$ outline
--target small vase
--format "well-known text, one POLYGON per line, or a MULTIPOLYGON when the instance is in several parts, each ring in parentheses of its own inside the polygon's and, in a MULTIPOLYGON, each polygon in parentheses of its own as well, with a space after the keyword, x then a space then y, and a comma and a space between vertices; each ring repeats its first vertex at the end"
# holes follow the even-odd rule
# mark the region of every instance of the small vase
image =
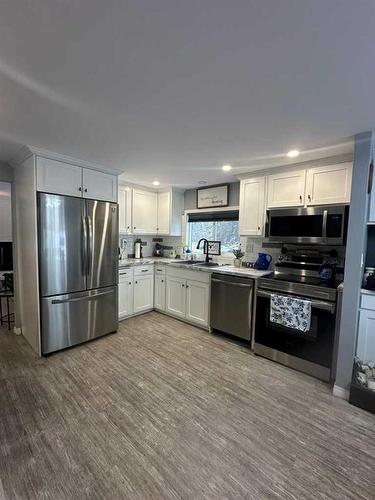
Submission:
POLYGON ((234 261, 233 262, 235 267, 241 267, 241 259, 234 259, 234 261))

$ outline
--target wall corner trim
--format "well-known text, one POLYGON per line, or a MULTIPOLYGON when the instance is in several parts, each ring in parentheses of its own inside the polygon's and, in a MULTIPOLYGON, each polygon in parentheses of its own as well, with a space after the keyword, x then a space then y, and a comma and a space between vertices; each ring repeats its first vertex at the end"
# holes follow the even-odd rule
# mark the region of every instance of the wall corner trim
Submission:
POLYGON ((333 387, 333 395, 340 398, 345 400, 349 400, 349 390, 343 388, 335 384, 333 387))

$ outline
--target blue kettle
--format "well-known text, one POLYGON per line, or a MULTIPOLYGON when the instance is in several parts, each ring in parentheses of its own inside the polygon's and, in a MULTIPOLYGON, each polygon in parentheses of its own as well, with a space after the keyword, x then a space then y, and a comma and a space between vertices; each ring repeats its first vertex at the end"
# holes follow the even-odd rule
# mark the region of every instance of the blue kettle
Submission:
POLYGON ((267 270, 272 260, 272 256, 266 253, 260 253, 259 252, 258 257, 255 263, 255 268, 259 270, 267 270))

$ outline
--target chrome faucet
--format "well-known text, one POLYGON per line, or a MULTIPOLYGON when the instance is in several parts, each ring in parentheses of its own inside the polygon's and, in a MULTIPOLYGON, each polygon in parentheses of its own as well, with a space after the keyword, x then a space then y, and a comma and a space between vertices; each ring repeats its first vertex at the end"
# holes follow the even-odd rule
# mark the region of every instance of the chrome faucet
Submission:
POLYGON ((207 239, 203 238, 201 238, 198 242, 196 249, 200 249, 200 245, 203 240, 204 243, 203 248, 203 252, 206 256, 205 261, 207 263, 209 263, 210 260, 212 260, 212 258, 210 258, 208 253, 209 251, 209 243, 207 239))

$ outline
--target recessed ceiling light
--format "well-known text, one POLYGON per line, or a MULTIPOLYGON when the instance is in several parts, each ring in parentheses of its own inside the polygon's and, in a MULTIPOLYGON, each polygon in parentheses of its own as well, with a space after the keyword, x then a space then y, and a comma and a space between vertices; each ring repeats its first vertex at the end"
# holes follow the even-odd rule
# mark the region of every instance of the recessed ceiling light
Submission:
POLYGON ((158 180, 154 180, 153 183, 154 186, 159 186, 160 184, 160 182, 158 180))
POLYGON ((226 164, 222 166, 222 170, 225 171, 230 171, 232 168, 232 166, 228 164, 226 164))
POLYGON ((197 184, 199 185, 203 185, 207 184, 207 181, 201 180, 202 181, 198 181, 197 184))
POLYGON ((293 158, 299 156, 300 152, 297 150, 290 150, 287 154, 287 155, 289 158, 293 158))

